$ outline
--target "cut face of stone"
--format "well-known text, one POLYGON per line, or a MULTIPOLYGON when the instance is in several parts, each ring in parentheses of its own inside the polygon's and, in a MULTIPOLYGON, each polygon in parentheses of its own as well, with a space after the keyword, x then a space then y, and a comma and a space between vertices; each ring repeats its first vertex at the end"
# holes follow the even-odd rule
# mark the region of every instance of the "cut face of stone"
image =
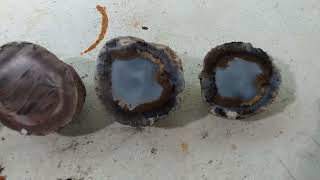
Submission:
POLYGON ((128 104, 130 111, 141 104, 149 103, 155 101, 160 98, 163 90, 163 87, 158 83, 156 78, 159 67, 158 65, 148 60, 141 58, 135 58, 128 60, 115 60, 112 64, 112 92, 114 99, 125 102, 128 104))
POLYGON ((150 43, 134 37, 118 37, 107 42, 100 52, 98 60, 96 80, 97 88, 97 94, 101 101, 108 111, 113 112, 117 115, 131 118, 116 118, 121 123, 136 126, 144 126, 151 125, 156 121, 165 116, 175 107, 178 102, 180 93, 184 90, 184 84, 183 71, 180 59, 176 55, 173 50, 163 45, 150 43))
POLYGON ((60 111, 62 107, 62 98, 59 94, 59 90, 62 86, 62 81, 61 77, 53 75, 55 74, 48 67, 45 72, 40 65, 30 59, 32 57, 25 56, 14 58, 12 60, 2 64, 0 64, 7 68, 0 70, 0 82, 3 88, 0 99, 4 108, 13 111, 8 113, 14 117, 15 117, 16 121, 22 125, 29 126, 34 126, 47 120, 45 118, 39 118, 44 114, 51 116, 56 110, 60 111), (4 91, 9 89, 11 91, 4 91))
POLYGON ((216 70, 216 83, 219 96, 230 98, 239 98, 244 101, 248 101, 254 98, 257 94, 257 90, 256 83, 258 75, 262 73, 262 71, 258 64, 236 57, 235 57, 230 61, 228 62, 227 67, 223 68, 219 67, 216 70))
POLYGON ((22 42, 24 43, 10 43, 5 45, 0 48, 0 121, 8 127, 28 135, 45 135, 61 128, 73 120, 76 115, 80 112, 85 99, 86 93, 84 85, 78 75, 72 67, 64 63, 43 47, 30 43, 22 42))
POLYGON ((268 54, 261 50, 262 49, 254 48, 250 43, 233 42, 218 46, 210 51, 205 58, 203 70, 199 77, 200 77, 203 100, 210 106, 213 113, 221 117, 241 119, 254 114, 263 110, 265 106, 269 105, 276 97, 281 83, 281 76, 268 54))

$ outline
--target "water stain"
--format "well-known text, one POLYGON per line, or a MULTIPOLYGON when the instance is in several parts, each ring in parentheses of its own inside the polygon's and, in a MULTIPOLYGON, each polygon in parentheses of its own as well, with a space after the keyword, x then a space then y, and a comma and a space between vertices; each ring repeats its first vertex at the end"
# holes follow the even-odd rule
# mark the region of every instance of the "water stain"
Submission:
POLYGON ((57 168, 61 168, 62 166, 62 161, 60 160, 57 166, 57 168))
POLYGON ((132 21, 132 26, 136 28, 139 26, 139 22, 137 21, 133 22, 132 21))
POLYGON ((145 21, 143 17, 139 17, 136 15, 134 15, 130 21, 129 24, 129 26, 132 26, 133 28, 137 28, 142 26, 143 23, 145 23, 145 21))
POLYGON ((237 146, 234 144, 231 145, 232 150, 235 150, 233 151, 237 150, 237 146))

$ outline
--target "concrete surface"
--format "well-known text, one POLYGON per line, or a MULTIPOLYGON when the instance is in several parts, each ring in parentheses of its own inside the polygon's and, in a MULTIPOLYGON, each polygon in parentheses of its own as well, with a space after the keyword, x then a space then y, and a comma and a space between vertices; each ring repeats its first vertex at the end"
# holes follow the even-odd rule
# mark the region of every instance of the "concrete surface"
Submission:
POLYGON ((10 0, 1 0, 0 11, 0 44, 16 40, 28 40, 48 48, 62 59, 75 67, 84 78, 89 95, 80 120, 64 128, 62 132, 44 137, 25 137, 0 125, 0 165, 6 167, 2 174, 7 176, 9 180, 56 180, 60 179, 109 180, 240 180, 320 180, 320 82, 319 78, 320 0, 284 0, 280 1, 244 0, 240 1, 226 0, 112 0, 108 1, 86 0, 30 0, 26 1, 10 0), (113 117, 102 109, 94 94, 93 76, 96 56, 101 44, 94 52, 81 57, 80 53, 94 42, 100 30, 100 15, 94 7, 99 3, 106 5, 110 19, 108 34, 105 40, 121 35, 132 35, 154 42, 169 45, 178 53, 183 61, 187 85, 181 107, 161 123, 141 131, 115 123, 113 117), (202 67, 202 60, 207 51, 215 46, 230 41, 241 41, 250 42, 273 55, 283 74, 283 87, 280 94, 280 99, 269 108, 267 112, 251 118, 249 122, 224 120, 211 115, 201 99, 199 84, 197 77, 202 67), (141 26, 147 26, 150 30, 142 30, 141 26))

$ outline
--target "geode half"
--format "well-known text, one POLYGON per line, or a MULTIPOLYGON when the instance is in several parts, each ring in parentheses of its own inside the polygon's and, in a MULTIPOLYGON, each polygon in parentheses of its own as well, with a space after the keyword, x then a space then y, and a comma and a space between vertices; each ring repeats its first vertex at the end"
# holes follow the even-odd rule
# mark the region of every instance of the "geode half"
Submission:
POLYGON ((183 69, 180 60, 171 48, 163 45, 150 43, 138 38, 126 36, 115 38, 107 42, 101 51, 98 58, 97 73, 96 79, 97 81, 97 93, 104 105, 108 108, 129 118, 121 118, 117 120, 124 124, 135 126, 146 126, 151 125, 156 121, 165 116, 174 108, 178 101, 178 96, 184 89, 183 69))
POLYGON ((262 110, 276 98, 281 82, 281 77, 279 72, 275 66, 271 57, 261 49, 255 48, 249 43, 235 42, 223 44, 212 49, 206 56, 204 60, 204 68, 200 76, 202 95, 204 101, 210 106, 213 113, 224 118, 238 119, 242 119, 259 112, 262 110))

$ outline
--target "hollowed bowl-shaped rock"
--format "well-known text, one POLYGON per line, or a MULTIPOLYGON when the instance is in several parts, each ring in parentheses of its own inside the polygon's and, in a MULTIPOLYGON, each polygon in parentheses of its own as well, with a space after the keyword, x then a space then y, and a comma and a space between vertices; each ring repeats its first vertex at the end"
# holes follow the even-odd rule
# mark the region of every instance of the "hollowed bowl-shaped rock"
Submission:
POLYGON ((177 56, 170 48, 163 45, 145 42, 144 40, 133 37, 118 37, 107 42, 101 51, 98 58, 97 73, 97 93, 101 101, 107 108, 128 118, 121 118, 117 119, 120 123, 136 126, 146 126, 151 125, 156 121, 165 116, 176 106, 179 100, 179 94, 184 90, 184 84, 183 71, 180 59, 177 56))
POLYGON ((232 42, 218 46, 210 51, 206 56, 204 60, 204 68, 200 76, 202 95, 203 99, 210 107, 212 112, 217 115, 225 118, 238 119, 242 119, 259 112, 266 108, 276 97, 281 83, 281 77, 279 72, 275 66, 271 57, 261 49, 255 48, 250 43, 232 42))

